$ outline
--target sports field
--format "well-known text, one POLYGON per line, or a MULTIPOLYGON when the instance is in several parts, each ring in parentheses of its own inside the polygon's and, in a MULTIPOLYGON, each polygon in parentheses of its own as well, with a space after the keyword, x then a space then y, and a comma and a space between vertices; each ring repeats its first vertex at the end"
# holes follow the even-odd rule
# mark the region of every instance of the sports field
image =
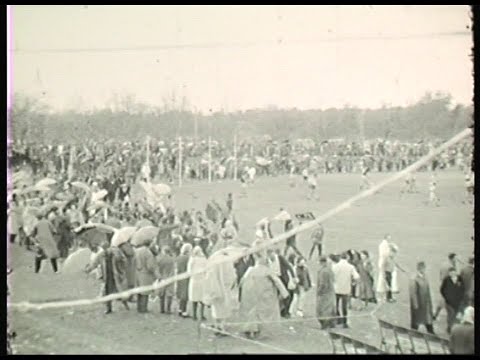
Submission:
MULTIPOLYGON (((40 311, 25 313, 14 311, 10 314, 12 327, 18 334, 13 343, 14 351, 19 354, 160 354, 213 352, 226 353, 271 353, 285 351, 304 353, 330 353, 331 349, 326 332, 320 330, 317 322, 310 318, 314 316, 315 288, 307 293, 304 322, 297 319, 279 324, 270 336, 258 341, 274 346, 277 350, 235 338, 222 338, 214 341, 214 335, 203 329, 200 335, 194 320, 159 314, 159 303, 150 303, 150 314, 139 315, 133 303, 129 312, 115 304, 113 314, 105 316, 102 305, 77 308, 40 311)), ((462 204, 464 193, 464 176, 456 170, 438 173, 437 194, 440 199, 440 207, 427 206, 429 173, 417 173, 418 193, 399 196, 403 183, 399 182, 385 188, 379 193, 358 203, 324 223, 326 249, 327 253, 350 249, 367 250, 373 255, 375 265, 377 260, 378 244, 386 232, 399 247, 398 263, 413 274, 417 260, 426 260, 434 304, 439 296, 439 268, 449 252, 456 252, 464 262, 473 251, 473 206, 462 204)), ((213 198, 223 203, 228 192, 234 193, 234 208, 240 227, 240 237, 246 241, 253 241, 255 223, 263 217, 276 215, 282 206, 292 214, 310 211, 318 216, 357 193, 361 182, 360 175, 344 174, 329 174, 318 177, 318 200, 308 200, 306 185, 299 181, 296 187, 290 187, 288 177, 261 178, 247 190, 248 197, 239 198, 240 184, 229 181, 211 184, 187 183, 180 189, 175 189, 174 201, 177 209, 204 208, 208 200, 213 198)), ((14 271, 9 280, 12 302, 25 301, 38 302, 68 299, 91 298, 98 295, 100 285, 84 275, 72 276, 53 274, 49 264, 45 262, 41 274, 33 274, 33 254, 13 246, 11 261, 14 271)), ((400 293, 397 297, 397 303, 386 304, 377 310, 376 315, 401 325, 409 326, 408 287, 408 276, 399 272, 400 293)), ((371 304, 366 312, 351 311, 350 329, 340 330, 379 347, 379 330, 375 318, 366 314, 376 307, 371 304)), ((298 235, 297 242, 301 251, 306 254, 310 247, 309 232, 298 235)), ((435 322, 435 332, 445 334, 445 313, 435 322)), ((316 279, 317 263, 313 260, 308 263, 314 283, 316 279)), ((389 174, 371 174, 372 182, 386 178, 389 174)), ((273 226, 274 233, 279 233, 280 227, 273 226)))

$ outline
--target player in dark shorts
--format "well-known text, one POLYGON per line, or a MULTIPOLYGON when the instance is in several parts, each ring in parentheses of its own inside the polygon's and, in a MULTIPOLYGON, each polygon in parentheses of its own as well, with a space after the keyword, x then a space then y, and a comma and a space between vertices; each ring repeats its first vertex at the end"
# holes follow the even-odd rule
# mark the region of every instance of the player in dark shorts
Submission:
POLYGON ((309 259, 310 261, 315 250, 316 249, 318 249, 318 253, 319 259, 322 255, 322 246, 324 234, 324 229, 321 223, 318 227, 312 234, 311 237, 312 242, 312 246, 309 253, 309 259))
MULTIPOLYGON (((303 258, 304 258, 303 254, 299 251, 296 245, 296 235, 293 235, 286 239, 286 246, 284 250, 284 256, 286 256, 289 249, 289 248, 293 249, 295 253, 303 258)), ((291 220, 287 220, 285 223, 285 232, 287 232, 294 228, 293 221, 291 220)))

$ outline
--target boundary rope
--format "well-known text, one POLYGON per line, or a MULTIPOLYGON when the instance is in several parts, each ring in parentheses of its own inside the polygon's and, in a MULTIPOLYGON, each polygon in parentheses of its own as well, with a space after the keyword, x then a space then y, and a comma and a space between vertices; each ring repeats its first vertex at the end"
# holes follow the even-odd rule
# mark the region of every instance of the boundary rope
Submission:
POLYGON ((8 303, 7 307, 11 309, 17 309, 21 311, 38 310, 67 307, 86 306, 117 300, 126 299, 133 295, 145 293, 160 289, 181 280, 187 279, 195 275, 205 273, 215 266, 228 262, 233 262, 247 256, 263 250, 296 234, 310 229, 348 208, 353 204, 363 199, 372 195, 388 185, 397 181, 412 172, 420 168, 426 164, 434 157, 440 154, 445 150, 468 136, 473 135, 472 128, 467 128, 408 167, 403 170, 392 175, 386 179, 361 192, 333 208, 322 215, 311 221, 298 226, 289 231, 270 239, 255 247, 247 248, 239 254, 235 254, 209 265, 205 268, 194 272, 187 272, 165 279, 154 285, 138 287, 130 290, 93 299, 88 299, 42 303, 31 303, 27 301, 16 303, 8 303))

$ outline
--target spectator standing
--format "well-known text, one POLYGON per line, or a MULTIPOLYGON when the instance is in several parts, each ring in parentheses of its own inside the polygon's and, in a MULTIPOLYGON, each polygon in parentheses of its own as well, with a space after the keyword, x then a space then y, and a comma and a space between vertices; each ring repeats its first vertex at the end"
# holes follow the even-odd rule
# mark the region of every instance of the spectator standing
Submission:
POLYGON ((321 325, 322 329, 330 328, 335 326, 333 318, 335 315, 335 297, 334 278, 334 274, 329 265, 325 256, 320 256, 320 267, 317 274, 316 301, 316 315, 321 325))
POLYGON ((410 292, 410 306, 411 328, 418 331, 419 325, 424 325, 429 333, 434 333, 433 326, 433 309, 430 288, 430 286, 425 274, 426 266, 425 262, 422 261, 417 264, 417 274, 411 279, 409 288, 410 292))
POLYGON ((336 308, 337 316, 340 316, 339 320, 339 324, 343 324, 343 328, 349 328, 347 322, 349 297, 351 296, 352 282, 359 280, 360 277, 354 266, 347 262, 348 257, 346 253, 343 253, 338 263, 332 266, 332 270, 334 274, 334 285, 336 297, 336 308))
POLYGON ((464 294, 464 285, 455 268, 451 267, 449 270, 449 276, 444 279, 442 283, 440 291, 445 301, 447 312, 447 332, 450 334, 452 326, 455 321, 457 316, 461 310, 464 294))

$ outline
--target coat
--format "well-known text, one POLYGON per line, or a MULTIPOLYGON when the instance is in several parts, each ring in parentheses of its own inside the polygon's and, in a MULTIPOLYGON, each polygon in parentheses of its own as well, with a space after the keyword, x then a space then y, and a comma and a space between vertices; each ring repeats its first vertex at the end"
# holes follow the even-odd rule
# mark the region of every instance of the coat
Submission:
POLYGON ((68 251, 72 244, 73 236, 71 230, 71 226, 69 218, 65 216, 57 216, 53 222, 57 232, 56 237, 57 241, 57 245, 61 258, 66 258, 68 255, 68 251))
MULTIPOLYGON (((203 302, 203 291, 205 279, 205 273, 201 274, 195 275, 190 278, 188 289, 188 297, 190 301, 195 302, 203 302)), ((192 272, 201 270, 205 268, 207 264, 207 259, 204 257, 190 257, 187 267, 188 272, 192 271, 192 272)))
POLYGON ((148 286, 154 283, 158 276, 157 263, 156 265, 155 257, 151 251, 148 246, 143 246, 136 249, 135 252, 136 276, 136 286, 148 286))
POLYGON ((460 277, 462 280, 465 288, 464 295, 464 304, 467 305, 474 300, 474 293, 475 295, 474 289, 475 285, 474 272, 474 267, 470 265, 468 265, 462 269, 460 273, 460 277))
POLYGON ((442 283, 441 286, 440 292, 444 299, 447 305, 454 309, 458 312, 463 303, 464 291, 465 288, 462 280, 459 276, 455 284, 450 277, 446 277, 442 283))
MULTIPOLYGON (((212 307, 212 318, 219 320, 224 320, 230 318, 239 307, 237 280, 235 268, 231 262, 226 262, 213 266, 206 272, 203 303, 212 307)), ((207 266, 229 256, 229 251, 219 252, 212 255, 207 261, 207 266)))
POLYGON ((357 293, 357 297, 362 300, 371 300, 375 298, 374 286, 373 263, 368 259, 363 262, 359 262, 357 266, 358 274, 360 275, 360 279, 358 284, 356 288, 357 293))
MULTIPOLYGON (((189 283, 190 279, 186 278, 188 279, 180 280, 177 283, 176 295, 178 300, 188 300, 188 293, 189 283)), ((189 257, 188 255, 180 255, 176 260, 176 272, 177 274, 181 274, 187 271, 187 268, 189 257)))
POLYGON ((336 310, 335 306, 336 300, 334 285, 334 275, 332 270, 327 266, 322 266, 318 271, 317 276, 316 299, 316 317, 326 317, 335 316, 336 310))
POLYGON ((127 261, 126 264, 126 275, 128 287, 130 289, 134 288, 136 285, 136 260, 135 251, 132 245, 128 242, 121 246, 121 249, 125 256, 127 261))
POLYGON ((428 325, 432 324, 433 320, 433 310, 432 301, 429 283, 427 279, 423 276, 417 275, 410 280, 409 288, 410 298, 410 307, 411 323, 419 325, 421 324, 428 325))
POLYGON ((104 295, 107 295, 128 290, 128 286, 126 276, 126 265, 127 261, 125 256, 119 248, 115 247, 111 247, 97 255, 93 260, 89 267, 91 270, 96 269, 100 264, 102 271, 102 277, 105 284, 104 291, 104 295))
POLYGON ((54 259, 59 257, 59 251, 56 243, 54 239, 55 230, 52 224, 46 219, 41 219, 36 225, 34 231, 34 235, 36 235, 39 246, 47 258, 54 259))
POLYGON ((345 259, 341 259, 338 263, 332 266, 332 270, 334 274, 334 285, 336 294, 345 295, 351 295, 352 287, 352 280, 358 280, 360 277, 356 270, 354 266, 347 262, 345 259))
MULTIPOLYGON (((156 257, 156 262, 158 269, 158 273, 159 279, 164 280, 169 278, 175 275, 175 260, 170 255, 160 254, 156 257)), ((159 289, 158 293, 160 297, 166 296, 171 297, 174 295, 174 284, 172 283, 163 288, 159 289)))
POLYGON ((267 327, 272 327, 274 322, 279 322, 280 318, 279 297, 288 297, 288 291, 279 279, 266 265, 261 264, 257 264, 249 268, 242 279, 240 285, 242 288, 242 299, 240 303, 240 314, 241 322, 246 323, 242 325, 242 331, 247 332, 260 332, 263 328, 263 322, 267 327))
POLYGON ((475 338, 474 331, 475 333, 474 325, 469 323, 464 323, 462 324, 455 324, 452 328, 450 336, 450 341, 449 346, 451 354, 475 354, 475 338))

